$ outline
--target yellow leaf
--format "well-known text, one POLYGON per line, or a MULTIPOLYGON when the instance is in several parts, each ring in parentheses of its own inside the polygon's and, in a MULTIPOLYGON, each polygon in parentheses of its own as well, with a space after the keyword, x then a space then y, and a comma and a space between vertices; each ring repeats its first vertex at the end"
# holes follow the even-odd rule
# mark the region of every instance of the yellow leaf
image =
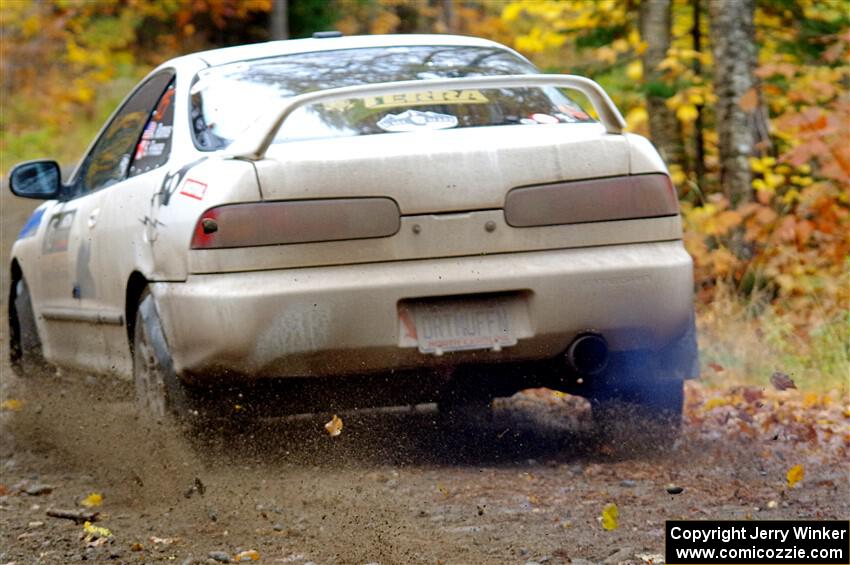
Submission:
POLYGON ((17 399, 8 399, 0 403, 0 409, 8 411, 20 411, 23 407, 24 401, 17 399))
POLYGON ((793 488, 795 484, 803 480, 805 474, 803 466, 799 464, 790 468, 786 474, 787 482, 789 488, 793 488))
POLYGON ((626 70, 626 74, 629 79, 636 82, 641 80, 643 76, 643 66, 641 60, 635 60, 627 65, 626 70))
POLYGON ((101 494, 93 492, 80 501, 81 505, 88 508, 99 506, 102 504, 103 498, 101 494))
POLYGON ((696 120, 699 114, 697 109, 694 104, 684 104, 677 109, 676 114, 677 118, 684 123, 690 123, 696 120))
POLYGON ((609 503, 604 508, 602 512, 601 519, 603 528, 609 531, 614 530, 618 528, 618 520, 619 514, 617 506, 613 503, 609 503))
POLYGON ((723 406, 730 405, 731 403, 730 399, 723 397, 714 397, 705 402, 703 407, 705 411, 710 411, 715 408, 723 406))
POLYGON ((331 437, 335 437, 340 435, 342 431, 343 427, 343 420, 336 415, 334 415, 330 421, 326 423, 324 427, 327 432, 331 437))
POLYGON ((89 536, 96 538, 105 538, 112 537, 112 534, 110 530, 104 527, 96 526, 92 525, 90 521, 85 521, 84 526, 84 532, 89 536))

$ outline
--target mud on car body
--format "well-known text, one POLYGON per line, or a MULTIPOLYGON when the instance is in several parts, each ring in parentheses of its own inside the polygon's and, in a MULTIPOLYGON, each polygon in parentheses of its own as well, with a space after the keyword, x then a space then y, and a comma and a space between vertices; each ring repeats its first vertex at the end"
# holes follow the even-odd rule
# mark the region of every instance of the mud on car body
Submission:
POLYGON ((540 74, 524 57, 496 43, 467 37, 411 35, 294 40, 207 51, 167 61, 141 82, 108 121, 66 184, 53 161, 28 162, 13 169, 9 182, 15 195, 45 199, 22 231, 12 251, 10 316, 12 365, 23 374, 44 363, 118 375, 135 380, 139 405, 154 416, 197 417, 218 403, 258 414, 436 401, 444 411, 478 404, 531 386, 547 386, 589 397, 599 413, 622 401, 639 407, 638 418, 676 421, 681 413, 683 380, 696 375, 691 259, 683 248, 676 194, 661 158, 645 138, 623 132, 624 120, 605 92, 589 78, 540 74))

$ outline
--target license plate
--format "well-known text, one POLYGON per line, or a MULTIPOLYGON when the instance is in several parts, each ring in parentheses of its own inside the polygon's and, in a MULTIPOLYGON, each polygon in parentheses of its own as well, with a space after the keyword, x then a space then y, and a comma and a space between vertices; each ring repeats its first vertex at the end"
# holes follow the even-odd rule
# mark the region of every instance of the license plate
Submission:
POLYGON ((506 305, 498 300, 485 302, 455 302, 419 305, 413 309, 413 315, 419 352, 441 355, 445 352, 484 349, 498 350, 503 347, 515 345, 518 341, 511 331, 510 312, 506 305))

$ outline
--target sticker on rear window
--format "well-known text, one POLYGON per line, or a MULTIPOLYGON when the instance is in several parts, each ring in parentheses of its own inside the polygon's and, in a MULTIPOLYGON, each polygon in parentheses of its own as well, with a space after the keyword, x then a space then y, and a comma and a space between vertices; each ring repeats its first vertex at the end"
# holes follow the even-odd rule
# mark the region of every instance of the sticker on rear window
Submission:
POLYGON ((377 122, 377 126, 388 132, 405 132, 421 130, 436 130, 453 128, 458 125, 458 119, 454 116, 432 112, 424 112, 413 110, 408 110, 400 114, 387 114, 382 119, 377 122))
POLYGON ((430 91, 403 93, 391 95, 372 96, 364 98, 364 107, 369 108, 382 108, 427 105, 462 104, 482 104, 490 102, 479 90, 446 90, 444 91, 430 91))

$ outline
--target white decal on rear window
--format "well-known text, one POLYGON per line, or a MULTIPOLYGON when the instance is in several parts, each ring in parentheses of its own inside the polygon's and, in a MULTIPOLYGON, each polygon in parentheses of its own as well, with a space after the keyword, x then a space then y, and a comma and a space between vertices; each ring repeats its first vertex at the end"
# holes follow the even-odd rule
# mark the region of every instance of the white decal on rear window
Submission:
POLYGON ((413 110, 408 110, 400 114, 388 114, 377 122, 378 127, 389 132, 404 132, 420 130, 435 130, 452 128, 458 126, 458 119, 454 116, 432 112, 424 112, 413 110))
POLYGON ((364 98, 364 107, 369 108, 381 108, 422 105, 467 104, 485 104, 489 102, 488 98, 478 90, 449 90, 445 91, 430 91, 403 93, 391 95, 383 95, 364 98))

